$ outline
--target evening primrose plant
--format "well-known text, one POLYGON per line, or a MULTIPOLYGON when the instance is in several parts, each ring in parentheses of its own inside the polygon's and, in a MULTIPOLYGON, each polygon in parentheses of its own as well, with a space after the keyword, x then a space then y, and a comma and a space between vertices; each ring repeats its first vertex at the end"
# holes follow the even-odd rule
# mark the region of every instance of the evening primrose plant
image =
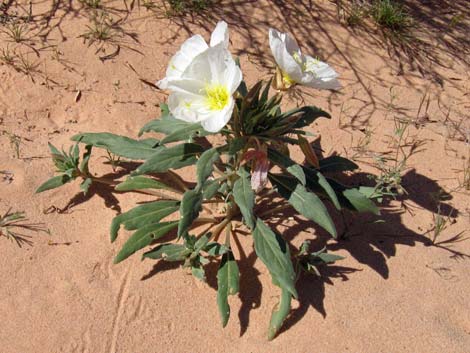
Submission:
POLYGON ((319 157, 307 138, 310 134, 303 130, 319 118, 330 118, 328 113, 315 106, 302 106, 285 111, 281 109, 282 91, 301 85, 323 89, 336 89, 340 87, 336 72, 325 63, 302 54, 296 42, 287 34, 271 29, 269 33, 271 47, 278 71, 269 82, 260 81, 249 88, 243 80, 241 68, 228 49, 229 39, 227 24, 220 21, 212 34, 209 45, 200 34, 189 38, 171 59, 165 77, 156 84, 169 92, 167 103, 161 105, 161 116, 142 127, 138 135, 158 133, 159 139, 152 137, 135 139, 110 133, 82 133, 71 137, 77 143, 67 151, 61 151, 50 144, 53 160, 58 174, 38 188, 38 192, 55 188, 76 179, 80 179, 82 191, 86 193, 91 185, 105 183, 118 192, 137 192, 152 195, 154 200, 144 203, 116 216, 112 221, 110 230, 111 242, 115 241, 121 228, 132 232, 113 261, 119 263, 135 253, 143 250, 142 258, 160 261, 179 262, 199 280, 206 281, 206 266, 211 263, 218 263, 217 280, 217 303, 223 327, 227 324, 230 314, 228 297, 238 293, 240 276, 236 251, 232 251, 233 237, 241 227, 252 236, 255 253, 268 269, 274 283, 280 290, 280 302, 273 310, 268 330, 268 339, 274 338, 290 311, 292 299, 298 299, 296 283, 301 271, 319 275, 317 268, 334 262, 342 258, 323 249, 312 250, 308 240, 297 249, 284 239, 281 234, 270 226, 272 216, 282 217, 286 209, 292 209, 325 230, 335 239, 339 234, 325 204, 330 204, 331 213, 346 209, 356 212, 380 213, 372 198, 380 196, 369 187, 349 187, 335 180, 333 175, 356 170, 357 164, 339 156, 319 157), (136 162, 137 167, 119 181, 98 177, 91 173, 88 165, 94 148, 104 149, 113 155, 136 162), (192 182, 185 181, 177 174, 179 169, 188 166, 195 172, 192 182), (305 157, 305 163, 299 163, 290 157, 289 148, 299 148, 305 157), (81 157, 79 144, 86 146, 81 157), (213 205, 218 207, 215 215, 211 210, 213 205))

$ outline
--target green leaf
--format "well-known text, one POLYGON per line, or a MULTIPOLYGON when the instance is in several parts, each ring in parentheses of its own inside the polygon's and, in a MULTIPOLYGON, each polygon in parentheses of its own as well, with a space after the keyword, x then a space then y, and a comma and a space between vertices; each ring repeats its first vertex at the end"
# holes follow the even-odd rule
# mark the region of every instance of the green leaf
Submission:
POLYGON ((199 238, 194 245, 194 249, 193 253, 191 257, 194 258, 199 255, 200 252, 205 248, 209 241, 212 235, 211 233, 207 233, 199 238))
POLYGON ((138 136, 140 136, 144 133, 151 131, 164 134, 169 135, 179 130, 189 127, 194 124, 188 122, 174 118, 169 111, 167 104, 161 104, 161 111, 162 113, 160 118, 151 121, 146 124, 139 132, 138 136))
POLYGON ((215 195, 218 191, 219 187, 219 181, 217 180, 212 180, 206 182, 203 187, 203 198, 207 200, 208 200, 215 196, 215 195))
POLYGON ((320 170, 325 173, 332 172, 352 171, 353 170, 358 169, 358 165, 348 159, 338 156, 330 156, 319 161, 320 170))
POLYGON ((306 177, 302 167, 295 162, 287 156, 273 149, 269 148, 268 151, 268 158, 275 164, 285 169, 292 175, 295 177, 304 185, 306 184, 306 177))
POLYGON ((155 248, 143 254, 143 258, 158 259, 163 259, 166 261, 174 262, 175 261, 183 261, 191 252, 191 250, 186 248, 185 245, 179 244, 161 244, 155 248))
POLYGON ((297 119, 294 119, 295 123, 291 128, 296 129, 302 128, 308 126, 312 123, 318 118, 323 117, 328 118, 332 117, 326 112, 314 106, 305 106, 300 108, 296 108, 282 114, 281 114, 280 118, 285 120, 286 119, 291 120, 293 116, 297 119))
POLYGON ((185 192, 182 199, 180 207, 180 218, 178 228, 178 238, 186 234, 193 222, 198 216, 202 206, 203 197, 201 191, 194 189, 185 192))
POLYGON ((116 257, 115 256, 114 263, 116 264, 122 261, 137 251, 151 244, 155 240, 161 238, 177 226, 178 221, 171 222, 166 222, 149 224, 137 230, 126 242, 116 257))
POLYGON ((48 141, 48 146, 50 150, 52 155, 57 155, 59 156, 63 154, 53 145, 49 142, 48 141))
POLYGON ((83 174, 88 175, 89 173, 89 168, 88 166, 91 155, 92 150, 92 146, 91 145, 87 145, 85 148, 85 151, 83 155, 81 164, 80 165, 79 169, 83 174))
POLYGON ((361 193, 358 189, 353 188, 351 189, 347 189, 342 192, 345 198, 351 203, 355 210, 359 212, 370 212, 377 215, 380 215, 380 211, 373 201, 368 198, 361 193))
POLYGON ((228 248, 228 247, 222 244, 220 244, 216 242, 210 242, 205 246, 204 251, 210 256, 219 256, 224 254, 231 249, 228 248))
POLYGON ((178 210, 179 206, 179 201, 167 200, 160 200, 140 205, 127 212, 121 214, 117 216, 112 220, 110 234, 111 232, 111 241, 114 242, 117 236, 121 224, 123 224, 126 230, 134 230, 145 226, 152 223, 157 223, 162 219, 178 210))
POLYGON ((292 296, 290 292, 286 289, 282 289, 281 300, 274 309, 271 318, 268 331, 268 340, 272 340, 276 335, 289 313, 291 308, 291 302, 292 296))
POLYGON ((91 178, 87 178, 80 184, 80 188, 83 192, 85 196, 88 192, 89 188, 90 187, 92 183, 92 179, 91 178))
POLYGON ((323 264, 330 264, 340 260, 343 260, 344 258, 344 257, 337 255, 324 252, 320 252, 322 253, 314 254, 323 264))
POLYGON ((339 210, 341 209, 341 205, 338 199, 335 191, 329 183, 327 179, 317 170, 311 168, 303 167, 304 172, 307 177, 307 187, 311 190, 315 192, 320 193, 324 192, 330 199, 336 208, 339 210))
POLYGON ((217 274, 217 281, 218 285, 217 296, 217 302, 222 322, 222 326, 225 327, 228 322, 230 314, 230 307, 228 303, 228 296, 237 294, 239 291, 239 269, 232 252, 228 250, 222 257, 217 274))
POLYGON ((106 149, 112 153, 126 158, 138 160, 144 160, 149 158, 162 147, 155 147, 158 143, 158 141, 154 139, 136 140, 123 136, 107 133, 81 133, 73 136, 71 139, 85 144, 100 148, 106 149))
POLYGON ((191 272, 193 276, 200 280, 204 282, 206 282, 206 279, 205 272, 202 266, 198 265, 200 266, 191 266, 191 272))
POLYGON ((320 199, 314 193, 308 192, 305 187, 292 178, 280 175, 269 174, 270 181, 278 188, 278 192, 301 214, 307 218, 315 222, 326 230, 336 239, 337 235, 335 226, 326 208, 320 199))
POLYGON ((135 170, 134 174, 156 173, 168 171, 170 168, 175 169, 181 168, 193 164, 197 161, 196 156, 197 155, 203 152, 203 148, 199 145, 191 143, 184 143, 168 148, 162 147, 155 152, 147 161, 135 170))
POLYGON ((127 179, 119 184, 115 186, 115 190, 120 191, 142 190, 143 189, 172 189, 167 185, 154 179, 142 176, 134 176, 127 179))
POLYGON ((246 142, 245 138, 241 137, 240 138, 236 138, 229 141, 231 142, 228 142, 228 146, 227 153, 230 155, 234 155, 241 150, 246 146, 246 142))
POLYGON ((159 144, 165 144, 178 141, 189 141, 196 137, 204 137, 213 133, 204 130, 200 123, 195 123, 188 126, 181 127, 181 128, 173 131, 161 140, 159 144))
POLYGON ((243 168, 239 170, 238 175, 241 177, 235 181, 233 188, 233 193, 234 199, 240 210, 242 214, 246 224, 249 228, 253 229, 254 225, 254 218, 253 211, 255 196, 250 184, 249 173, 243 168))
POLYGON ((196 165, 197 184, 199 188, 203 186, 206 181, 213 172, 214 164, 220 158, 220 154, 216 148, 211 148, 211 149, 204 151, 197 162, 196 165))
POLYGON ((295 288, 295 274, 291 260, 288 245, 280 235, 272 231, 262 220, 258 219, 253 234, 254 244, 256 253, 261 260, 267 267, 271 274, 274 283, 282 288, 288 290, 297 299, 297 292, 295 288))
POLYGON ((45 182, 37 188, 36 193, 38 193, 56 188, 61 186, 71 181, 73 179, 68 176, 69 175, 63 174, 51 178, 45 182))

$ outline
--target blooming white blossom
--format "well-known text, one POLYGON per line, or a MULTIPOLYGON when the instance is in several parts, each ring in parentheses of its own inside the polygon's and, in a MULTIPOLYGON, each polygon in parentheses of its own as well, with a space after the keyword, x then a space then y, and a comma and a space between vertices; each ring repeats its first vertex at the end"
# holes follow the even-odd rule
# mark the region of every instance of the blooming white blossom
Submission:
POLYGON ((180 49, 171 59, 167 69, 165 78, 157 82, 157 86, 162 89, 168 89, 168 81, 172 79, 179 78, 195 57, 209 48, 209 45, 212 47, 222 42, 227 49, 229 42, 229 36, 227 23, 223 21, 219 21, 211 35, 210 42, 208 45, 202 36, 198 34, 191 37, 182 44, 180 49))
POLYGON ((269 31, 269 39, 270 47, 278 67, 277 82, 275 84, 276 88, 283 89, 287 89, 295 84, 299 84, 319 89, 337 89, 342 87, 337 79, 338 75, 329 65, 310 56, 302 53, 296 41, 289 34, 280 32, 271 28, 269 31))
POLYGON ((184 71, 179 78, 172 78, 167 81, 168 88, 171 92, 168 101, 169 110, 175 118, 190 122, 200 122, 203 128, 210 132, 218 132, 225 126, 230 119, 235 105, 233 95, 242 81, 242 72, 231 56, 230 52, 226 49, 225 42, 220 43, 207 49, 194 58, 184 71))

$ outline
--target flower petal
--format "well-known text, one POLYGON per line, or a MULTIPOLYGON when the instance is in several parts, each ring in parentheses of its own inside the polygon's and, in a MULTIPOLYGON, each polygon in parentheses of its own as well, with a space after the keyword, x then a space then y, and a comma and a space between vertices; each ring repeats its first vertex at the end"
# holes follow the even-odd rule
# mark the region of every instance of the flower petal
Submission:
POLYGON ((208 84, 215 83, 222 83, 224 80, 224 72, 226 69, 227 65, 231 65, 232 58, 230 53, 223 45, 223 43, 220 43, 215 46, 209 48, 197 56, 186 69, 182 76, 183 77, 201 81, 208 84))
POLYGON ((168 89, 172 90, 172 91, 181 93, 193 96, 194 99, 198 96, 203 96, 205 88, 206 83, 202 81, 190 78, 182 77, 177 79, 173 79, 168 82, 168 89))
POLYGON ((233 94, 238 88, 242 80, 242 72, 240 68, 231 57, 226 63, 226 68, 223 75, 223 82, 220 82, 223 84, 228 87, 230 94, 233 94))
POLYGON ((283 72, 283 73, 288 75, 290 79, 296 82, 300 82, 302 78, 302 69, 300 64, 296 61, 292 55, 288 50, 286 46, 286 42, 288 42, 290 49, 294 49, 294 44, 298 48, 294 40, 287 35, 288 34, 283 34, 272 28, 269 31, 269 37, 270 47, 274 57, 277 64, 283 72))
POLYGON ((337 89, 341 88, 341 85, 337 79, 338 75, 335 70, 326 63, 315 59, 309 56, 306 56, 306 67, 305 72, 311 75, 306 75, 303 79, 302 84, 312 87, 320 89, 337 89))
POLYGON ((221 130, 228 122, 231 118, 235 102, 231 96, 228 103, 222 110, 218 111, 212 111, 210 117, 209 117, 201 122, 202 127, 207 131, 212 132, 217 132, 221 130))
POLYGON ((204 39, 201 35, 194 35, 185 41, 182 45, 180 49, 171 59, 166 72, 166 77, 157 83, 157 86, 162 89, 168 89, 168 81, 172 79, 179 78, 192 61, 197 56, 208 48, 208 46, 204 39))
POLYGON ((211 47, 216 45, 220 43, 224 43, 224 47, 228 49, 229 41, 229 37, 228 26, 226 22, 224 21, 219 21, 211 35, 210 44, 211 47))
POLYGON ((175 92, 170 95, 168 99, 168 106, 170 111, 175 118, 181 120, 189 122, 197 122, 197 115, 195 111, 191 109, 191 105, 193 104, 194 98, 192 95, 187 95, 183 93, 175 92))

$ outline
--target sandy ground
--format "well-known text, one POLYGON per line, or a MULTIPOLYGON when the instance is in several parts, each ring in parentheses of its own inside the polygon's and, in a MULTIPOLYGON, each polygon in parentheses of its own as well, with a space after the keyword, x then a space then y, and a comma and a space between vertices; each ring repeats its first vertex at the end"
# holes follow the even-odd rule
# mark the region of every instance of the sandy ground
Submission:
MULTIPOLYGON (((451 199, 440 204, 441 213, 453 218, 438 240, 442 242, 459 234, 470 236, 470 205, 468 192, 462 187, 464 161, 469 159, 470 97, 468 28, 469 15, 465 1, 437 2, 405 1, 419 23, 419 38, 401 47, 388 42, 375 27, 353 28, 345 26, 333 3, 326 1, 229 1, 201 16, 167 19, 158 8, 150 10, 119 1, 104 2, 106 11, 117 24, 111 41, 90 43, 79 36, 87 33, 93 11, 79 2, 32 1, 32 20, 25 25, 27 38, 23 43, 11 43, 6 32, 0 33, 0 48, 13 50, 38 66, 27 75, 6 64, 0 65, 0 170, 12 173, 0 175, 0 212, 23 210, 31 221, 44 223, 51 233, 30 233, 32 244, 20 247, 0 237, 0 310, 1 316, 0 353, 57 352, 468 352, 470 348, 470 311, 469 298, 470 240, 428 246, 437 206, 431 197, 442 188, 451 193, 451 199), (94 186, 85 198, 75 183, 37 196, 33 191, 54 173, 46 143, 68 146, 71 135, 84 131, 106 131, 135 137, 141 126, 158 115, 158 105, 166 96, 142 82, 139 78, 153 82, 163 76, 169 58, 192 32, 207 36, 219 18, 230 24, 233 52, 240 56, 246 80, 251 83, 270 74, 272 65, 267 40, 267 29, 271 26, 293 33, 305 51, 328 61, 340 73, 344 88, 337 93, 301 90, 300 97, 333 113, 332 121, 322 121, 311 127, 311 132, 320 133, 325 156, 334 152, 361 160, 361 172, 376 172, 371 155, 394 150, 389 140, 396 118, 411 120, 406 140, 420 146, 410 158, 402 182, 409 195, 384 206, 383 223, 373 223, 370 217, 347 218, 346 239, 337 244, 302 219, 276 225, 295 246, 310 238, 319 249, 323 246, 347 258, 322 272, 322 278, 304 277, 298 284, 300 297, 279 336, 272 343, 265 340, 270 314, 279 294, 263 264, 256 260, 250 236, 239 236, 236 256, 241 260, 241 295, 231 298, 232 316, 226 329, 221 328, 216 305, 215 268, 209 269, 209 284, 202 284, 176 266, 140 260, 138 254, 115 266, 111 261, 128 235, 123 231, 115 244, 109 242, 108 228, 113 217, 146 198, 129 194, 114 194, 108 189, 94 186), (119 54, 102 62, 99 58, 113 53, 119 44, 119 54), (459 13, 466 14, 455 26, 448 25, 459 13), (20 143, 16 152, 12 133, 20 143)), ((30 3, 18 0, 8 10, 9 15, 27 16, 30 3)), ((91 165, 98 175, 112 172, 98 152, 91 165)), ((286 107, 296 106, 300 98, 285 99, 286 107)), ((192 170, 184 169, 184 178, 192 179, 192 170)))

